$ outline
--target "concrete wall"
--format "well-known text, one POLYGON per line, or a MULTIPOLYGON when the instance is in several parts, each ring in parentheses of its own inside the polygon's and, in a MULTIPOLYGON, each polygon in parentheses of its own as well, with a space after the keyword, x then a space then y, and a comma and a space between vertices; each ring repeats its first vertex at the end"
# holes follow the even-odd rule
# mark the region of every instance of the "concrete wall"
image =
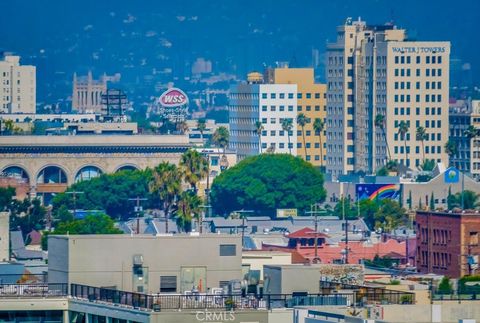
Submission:
POLYGON ((9 220, 10 216, 9 212, 0 212, 0 261, 9 261, 10 257, 9 250, 9 241, 10 237, 9 230, 9 220))
POLYGON ((281 252, 259 251, 244 251, 242 255, 242 265, 250 265, 250 270, 260 270, 261 275, 259 279, 264 279, 263 271, 264 265, 285 265, 292 264, 292 257, 291 253, 281 252))
POLYGON ((191 236, 186 235, 160 236, 96 235, 86 236, 49 236, 49 281, 54 282, 64 282, 65 276, 64 272, 68 272, 68 283, 75 283, 94 286, 114 286, 120 290, 133 291, 133 261, 134 255, 143 255, 143 268, 148 268, 148 276, 145 277, 144 292, 151 293, 159 293, 160 283, 160 276, 177 276, 177 292, 180 292, 181 268, 190 267, 204 267, 206 271, 206 281, 202 281, 203 292, 212 287, 219 287, 221 281, 227 281, 241 278, 241 237, 234 235, 213 235, 191 236), (219 256, 219 250, 221 244, 231 244, 236 246, 236 256, 219 256), (65 248, 68 248, 67 262, 65 248))

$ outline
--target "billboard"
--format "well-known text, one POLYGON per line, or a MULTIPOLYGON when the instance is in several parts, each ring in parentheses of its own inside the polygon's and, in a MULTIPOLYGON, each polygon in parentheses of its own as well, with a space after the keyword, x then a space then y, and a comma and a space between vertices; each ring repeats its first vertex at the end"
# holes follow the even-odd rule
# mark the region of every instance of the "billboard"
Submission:
POLYGON ((165 91, 156 101, 156 107, 157 113, 161 115, 163 118, 175 123, 181 122, 185 120, 188 112, 188 105, 189 101, 187 96, 181 89, 177 88, 170 88, 165 91))
POLYGON ((460 172, 457 168, 453 167, 450 167, 445 171, 444 176, 444 182, 447 183, 457 183, 459 182, 460 172))
POLYGON ((281 218, 296 217, 297 215, 297 209, 277 209, 276 212, 276 216, 277 218, 281 218))
POLYGON ((399 184, 356 184, 356 197, 360 200, 366 199, 375 200, 381 200, 387 198, 399 201, 401 189, 399 184))

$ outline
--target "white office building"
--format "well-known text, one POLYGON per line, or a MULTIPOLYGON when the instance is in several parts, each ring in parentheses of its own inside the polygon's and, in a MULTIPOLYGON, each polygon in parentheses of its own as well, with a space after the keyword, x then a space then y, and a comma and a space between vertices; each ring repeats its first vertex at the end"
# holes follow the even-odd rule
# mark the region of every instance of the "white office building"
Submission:
POLYGON ((297 127, 296 123, 297 107, 297 84, 263 84, 241 83, 230 88, 229 114, 230 132, 230 148, 237 151, 239 160, 249 156, 258 154, 267 151, 277 153, 289 153, 296 156, 297 150, 297 127), (284 119, 288 119, 292 120, 292 129, 288 132, 282 129, 282 123, 284 119), (258 121, 262 122, 263 129, 260 136, 257 134, 256 123, 258 121))
POLYGON ((36 66, 20 65, 20 57, 6 55, 0 62, 0 113, 36 113, 36 66))
POLYGON ((430 42, 408 41, 406 31, 392 25, 370 26, 363 21, 352 22, 349 18, 345 24, 337 28, 337 41, 327 45, 327 170, 334 178, 340 175, 358 172, 372 173, 384 166, 389 158, 412 169, 422 164, 423 157, 447 164, 449 159, 443 148, 448 138, 449 63, 450 42, 430 42), (416 139, 416 131, 417 127, 425 127, 427 135, 423 142, 416 139), (375 125, 376 115, 384 115, 383 129, 375 125), (399 133, 399 125, 403 121, 408 125, 408 131, 403 135, 399 133))

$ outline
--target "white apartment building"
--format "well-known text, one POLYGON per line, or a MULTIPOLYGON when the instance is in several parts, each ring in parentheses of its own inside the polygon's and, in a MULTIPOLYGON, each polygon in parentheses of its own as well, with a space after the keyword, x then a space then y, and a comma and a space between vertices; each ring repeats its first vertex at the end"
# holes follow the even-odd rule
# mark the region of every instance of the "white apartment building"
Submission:
MULTIPOLYGON (((480 181, 480 135, 470 139, 471 158, 470 161, 470 167, 472 176, 478 181, 480 181)), ((480 100, 473 100, 472 103, 471 126, 472 124, 476 129, 480 129, 480 100)))
POLYGON ((449 159, 443 147, 448 139, 449 61, 450 49, 450 42, 427 42, 407 41, 406 30, 398 29, 393 25, 369 26, 363 21, 352 22, 349 18, 344 25, 337 27, 337 41, 327 46, 327 170, 333 177, 354 172, 372 173, 386 164, 389 158, 412 169, 422 164, 423 157, 447 164, 449 159), (422 149, 422 142, 416 139, 416 129, 421 126, 425 128, 428 136, 424 141, 425 150, 422 149), (399 125, 402 120, 409 126, 404 138, 399 132, 399 125), (384 115, 383 129, 375 126, 376 115, 384 115))
POLYGON ((0 62, 0 113, 36 113, 36 66, 20 65, 20 56, 12 56, 6 55, 0 62))
POLYGON ((293 155, 297 155, 297 138, 296 134, 297 130, 296 120, 297 110, 297 84, 251 84, 243 83, 234 86, 230 89, 229 104, 230 142, 229 148, 236 150, 239 160, 249 156, 258 154, 268 150, 277 153, 289 153, 293 155), (292 119, 292 130, 288 133, 282 129, 282 123, 284 119, 292 119), (263 128, 261 136, 258 136, 256 129, 256 121, 262 122, 263 128))

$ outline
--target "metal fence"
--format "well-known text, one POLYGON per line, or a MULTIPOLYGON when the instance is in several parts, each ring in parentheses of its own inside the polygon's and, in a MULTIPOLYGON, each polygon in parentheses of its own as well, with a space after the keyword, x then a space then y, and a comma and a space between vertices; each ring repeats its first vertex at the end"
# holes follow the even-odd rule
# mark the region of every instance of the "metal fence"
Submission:
POLYGON ((415 304, 415 293, 392 290, 387 289, 382 287, 378 287, 347 284, 327 281, 320 281, 320 290, 327 295, 340 290, 351 290, 354 296, 354 301, 355 305, 359 305, 375 303, 390 304, 415 304))
POLYGON ((222 309, 230 310, 255 309, 266 309, 290 307, 305 305, 349 305, 351 301, 348 296, 342 295, 323 295, 319 294, 311 295, 297 296, 290 294, 273 295, 269 294, 262 297, 257 297, 253 295, 241 296, 243 295, 227 295, 199 294, 186 295, 180 294, 148 294, 136 293, 76 284, 72 284, 70 293, 72 297, 84 299, 91 301, 98 301, 127 306, 133 308, 146 309, 155 311, 172 310, 222 309))
POLYGON ((68 296, 68 285, 59 283, 58 284, 54 283, 46 284, 48 283, 42 283, 38 284, 0 284, 0 298, 14 297, 18 298, 41 297, 43 298, 48 297, 61 297, 68 296))

